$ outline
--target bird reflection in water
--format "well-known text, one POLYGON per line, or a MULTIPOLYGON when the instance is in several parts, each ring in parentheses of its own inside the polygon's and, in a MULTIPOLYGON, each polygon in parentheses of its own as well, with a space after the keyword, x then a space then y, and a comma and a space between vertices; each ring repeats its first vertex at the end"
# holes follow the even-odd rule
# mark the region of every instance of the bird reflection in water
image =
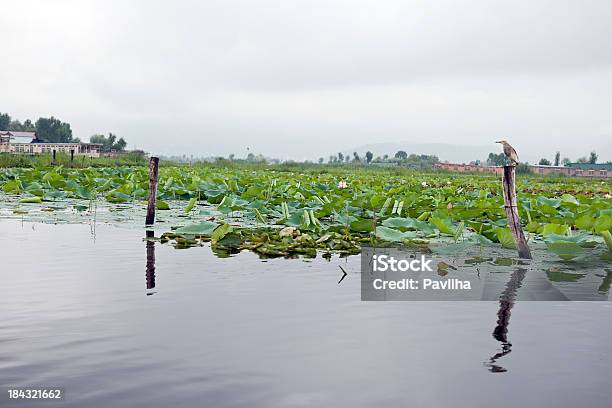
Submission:
POLYGON ((497 324, 492 334, 495 339, 501 343, 501 351, 492 356, 485 364, 489 371, 495 373, 505 372, 508 370, 497 364, 498 360, 511 352, 512 345, 508 340, 508 329, 511 313, 515 300, 517 291, 521 286, 527 270, 523 268, 519 268, 513 272, 504 290, 500 296, 497 324))
MULTIPOLYGON (((154 231, 146 231, 146 252, 147 256, 146 265, 146 290, 155 289, 155 243, 152 238, 154 238, 154 231)), ((147 296, 153 295, 155 292, 151 291, 147 291, 147 296)))

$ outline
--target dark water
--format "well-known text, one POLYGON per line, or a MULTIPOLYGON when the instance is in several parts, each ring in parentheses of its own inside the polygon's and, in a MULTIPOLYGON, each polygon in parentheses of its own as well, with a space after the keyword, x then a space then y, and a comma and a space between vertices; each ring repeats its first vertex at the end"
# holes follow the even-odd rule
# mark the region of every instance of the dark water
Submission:
POLYGON ((360 302, 359 258, 303 261, 278 259, 263 262, 249 252, 227 259, 216 259, 207 247, 182 250, 157 244, 147 250, 142 231, 99 225, 93 235, 89 225, 24 224, 4 220, 0 225, 0 406, 135 407, 360 407, 381 406, 400 407, 486 406, 509 407, 612 407, 609 387, 612 376, 612 308, 609 302, 516 302, 508 315, 499 316, 499 302, 360 302), (63 386, 66 398, 59 402, 7 402, 7 387, 63 386), (155 252, 155 274, 150 261, 147 275, 147 252, 155 252), (342 265, 350 275, 338 286, 341 273, 337 265, 342 265), (495 329, 499 319, 509 325, 495 329))

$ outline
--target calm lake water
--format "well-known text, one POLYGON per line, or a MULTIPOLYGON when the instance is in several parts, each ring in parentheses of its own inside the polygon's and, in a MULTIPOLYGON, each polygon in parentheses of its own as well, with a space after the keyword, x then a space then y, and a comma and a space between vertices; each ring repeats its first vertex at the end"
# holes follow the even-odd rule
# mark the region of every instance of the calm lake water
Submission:
POLYGON ((94 231, 87 224, 53 225, 2 220, 0 227, 0 406, 131 407, 442 407, 446 406, 547 407, 611 407, 609 386, 612 373, 612 308, 610 302, 517 302, 513 307, 507 335, 512 350, 492 336, 498 317, 499 302, 360 302, 360 257, 302 260, 261 260, 249 252, 224 259, 216 258, 207 247, 178 250, 169 245, 143 243, 143 230, 98 225, 94 231), (7 401, 7 387, 63 387, 66 399, 56 402, 7 401), (340 265, 350 273, 340 286, 340 265), (155 252, 154 276, 151 254, 155 252), (147 274, 147 251, 150 259, 147 274))

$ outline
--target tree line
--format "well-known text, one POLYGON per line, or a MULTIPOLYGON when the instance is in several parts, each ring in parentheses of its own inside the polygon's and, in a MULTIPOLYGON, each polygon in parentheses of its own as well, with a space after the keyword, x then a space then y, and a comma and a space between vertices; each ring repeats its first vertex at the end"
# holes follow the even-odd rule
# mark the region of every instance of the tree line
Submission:
MULTIPOLYGON (((439 161, 438 157, 433 155, 415 154, 409 154, 405 151, 399 150, 392 157, 387 154, 375 157, 371 151, 367 151, 362 158, 357 152, 353 152, 352 155, 346 155, 341 152, 337 153, 337 155, 330 155, 328 159, 328 164, 346 164, 350 163, 359 164, 395 164, 418 168, 430 168, 439 161)), ((317 161, 321 164, 325 163, 325 159, 322 157, 317 161)))
MULTIPOLYGON (((559 151, 557 151, 554 157, 553 161, 543 158, 537 163, 540 165, 544 165, 548 166, 552 165, 557 166, 566 166, 572 162, 570 158, 564 157, 566 158, 561 159, 561 155, 559 151)), ((495 154, 497 153, 489 153, 486 163, 487 165, 496 166, 502 166, 510 164, 507 158, 503 153, 495 154)), ((577 163, 583 163, 596 164, 598 160, 598 156, 596 152, 592 151, 588 157, 581 157, 576 160, 577 163)), ((472 163, 475 164, 481 164, 478 160, 472 163)))
MULTIPOLYGON (((33 123, 29 118, 22 122, 13 118, 7 113, 0 113, 0 131, 9 131, 36 132, 37 139, 50 143, 81 143, 80 139, 73 136, 70 124, 52 116, 49 118, 40 117, 33 123)), ((90 137, 90 143, 97 143, 102 145, 102 152, 120 151, 124 151, 127 145, 127 143, 123 137, 119 138, 113 133, 109 133, 108 137, 101 134, 95 134, 90 137)))
MULTIPOLYGON (((557 166, 561 165, 565 166, 572 162, 569 158, 564 158, 560 161, 560 153, 561 152, 557 151, 554 158, 554 163, 545 158, 540 159, 538 165, 548 165, 548 166, 552 165, 557 166)), ((577 159, 576 163, 583 163, 596 164, 598 160, 598 156, 596 152, 592 151, 588 157, 584 156, 577 159)))
POLYGON ((80 142, 79 138, 73 138, 72 131, 70 124, 53 117, 47 118, 40 117, 34 122, 28 119, 22 123, 18 120, 12 119, 10 115, 6 113, 0 113, 0 130, 16 131, 35 132, 38 138, 46 142, 65 143, 71 143, 80 142))

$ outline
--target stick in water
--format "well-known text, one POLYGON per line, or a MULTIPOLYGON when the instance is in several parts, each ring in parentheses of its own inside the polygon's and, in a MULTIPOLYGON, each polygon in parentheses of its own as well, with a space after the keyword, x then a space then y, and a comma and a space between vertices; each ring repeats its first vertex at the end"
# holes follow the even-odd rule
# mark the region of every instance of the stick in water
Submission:
POLYGON ((515 184, 515 166, 504 166, 503 179, 503 190, 505 209, 510 229, 517 247, 520 258, 528 259, 532 259, 531 253, 526 241, 522 228, 518 212, 515 184))
POLYGON ((158 177, 158 171, 159 157, 151 157, 149 165, 149 191, 148 204, 145 225, 153 225, 155 220, 156 200, 158 177))

